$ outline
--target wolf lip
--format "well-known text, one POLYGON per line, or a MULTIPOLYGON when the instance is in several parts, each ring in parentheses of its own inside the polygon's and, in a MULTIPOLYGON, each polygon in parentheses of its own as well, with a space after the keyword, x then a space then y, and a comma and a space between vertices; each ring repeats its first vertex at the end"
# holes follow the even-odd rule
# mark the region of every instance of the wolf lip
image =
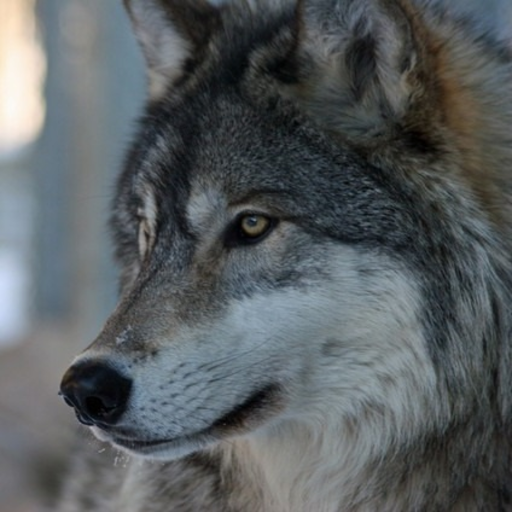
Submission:
POLYGON ((262 410, 272 407, 276 403, 276 399, 279 395, 280 386, 272 384, 266 386, 250 395, 246 400, 235 406, 227 413, 212 422, 210 426, 198 431, 172 438, 164 439, 138 439, 135 437, 116 437, 111 433, 111 442, 121 447, 134 451, 144 452, 165 445, 178 445, 182 443, 195 442, 208 439, 211 440, 222 438, 232 433, 243 431, 247 427, 249 416, 256 414, 261 414, 262 410))
POLYGON ((179 442, 179 438, 170 439, 150 440, 145 441, 143 440, 131 439, 117 438, 113 438, 112 442, 117 445, 127 448, 132 449, 140 449, 149 448, 157 446, 174 442, 179 442))
POLYGON ((160 458, 165 453, 171 454, 185 450, 185 453, 190 453, 198 449, 205 444, 216 440, 217 438, 208 434, 208 430, 192 434, 166 439, 144 439, 116 437, 110 437, 109 442, 120 448, 125 449, 135 455, 160 458))

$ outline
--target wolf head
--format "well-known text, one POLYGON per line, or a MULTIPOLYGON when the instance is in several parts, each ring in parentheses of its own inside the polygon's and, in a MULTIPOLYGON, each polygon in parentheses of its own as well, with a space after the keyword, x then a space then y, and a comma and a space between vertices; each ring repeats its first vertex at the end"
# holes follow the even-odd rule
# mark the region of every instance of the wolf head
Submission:
POLYGON ((272 430, 292 421, 317 426, 336 425, 341 434, 349 424, 381 450, 397 440, 419 437, 506 407, 500 395, 501 338, 506 327, 499 281, 503 249, 497 240, 500 226, 487 216, 479 191, 463 180, 456 134, 443 115, 443 92, 433 69, 431 48, 422 41, 425 29, 409 4, 388 0, 305 0, 300 3, 259 0, 217 4, 199 0, 125 0, 148 65, 150 98, 117 188, 112 223, 122 270, 121 301, 95 342, 77 358, 63 379, 62 394, 97 436, 135 454, 155 458, 175 458, 226 439, 272 430))

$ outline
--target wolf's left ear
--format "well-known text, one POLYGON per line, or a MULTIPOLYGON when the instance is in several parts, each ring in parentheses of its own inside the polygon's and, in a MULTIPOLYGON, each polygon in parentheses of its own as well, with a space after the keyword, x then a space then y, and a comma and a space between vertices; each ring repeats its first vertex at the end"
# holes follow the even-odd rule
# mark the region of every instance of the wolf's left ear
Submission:
POLYGON ((123 0, 132 22, 136 36, 142 48, 147 63, 149 78, 149 90, 151 98, 157 98, 162 95, 167 87, 182 76, 188 63, 194 61, 208 42, 214 30, 218 28, 220 22, 219 9, 215 4, 222 4, 219 0, 215 1, 197 0, 123 0))
POLYGON ((418 80, 419 60, 418 50, 413 34, 412 15, 405 11, 400 0, 299 0, 297 13, 298 21, 296 59, 294 63, 294 71, 297 77, 297 85, 292 87, 291 92, 314 118, 326 128, 354 137, 369 137, 377 135, 404 116, 414 96, 420 92, 422 87, 418 80))

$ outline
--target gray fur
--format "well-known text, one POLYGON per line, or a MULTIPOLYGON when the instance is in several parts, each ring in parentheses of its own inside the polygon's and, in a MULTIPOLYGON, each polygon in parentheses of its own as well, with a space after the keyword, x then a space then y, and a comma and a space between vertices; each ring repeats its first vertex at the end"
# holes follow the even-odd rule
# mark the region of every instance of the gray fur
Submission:
POLYGON ((93 426, 93 434, 128 453, 125 463, 114 465, 105 452, 79 457, 60 506, 62 512, 304 512, 487 511, 512 510, 511 438, 512 168, 512 61, 510 49, 479 29, 469 18, 454 19, 434 2, 411 4, 405 0, 305 0, 299 3, 257 0, 217 6, 190 0, 132 0, 126 1, 148 62, 152 93, 117 187, 112 222, 122 274, 121 301, 97 339, 75 362, 105 360, 133 379, 133 392, 121 422, 108 431, 93 426), (242 212, 262 213, 275 220, 269 235, 252 245, 240 240, 235 221, 242 212), (166 440, 161 449, 150 449, 139 442, 166 440), (176 59, 168 42, 185 51, 176 59))

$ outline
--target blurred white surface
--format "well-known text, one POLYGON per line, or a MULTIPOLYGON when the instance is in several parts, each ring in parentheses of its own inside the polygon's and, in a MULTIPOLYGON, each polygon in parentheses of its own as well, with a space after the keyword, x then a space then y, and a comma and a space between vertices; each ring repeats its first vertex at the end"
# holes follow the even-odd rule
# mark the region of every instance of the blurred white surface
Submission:
POLYGON ((0 248, 0 350, 7 347, 15 344, 27 335, 29 328, 28 294, 29 286, 29 278, 27 270, 27 264, 16 250, 5 248, 0 248))

